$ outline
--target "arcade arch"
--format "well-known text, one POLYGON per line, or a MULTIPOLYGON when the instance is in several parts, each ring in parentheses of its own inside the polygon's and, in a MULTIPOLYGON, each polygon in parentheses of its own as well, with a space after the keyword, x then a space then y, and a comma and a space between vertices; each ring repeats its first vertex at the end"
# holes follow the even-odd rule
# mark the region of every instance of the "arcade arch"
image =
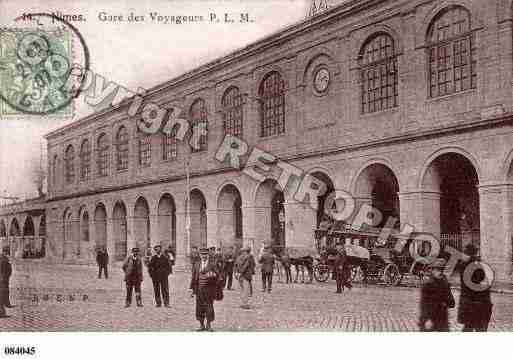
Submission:
POLYGON ((432 207, 436 220, 433 224, 432 234, 440 235, 441 241, 448 244, 461 251, 469 242, 480 248, 480 209, 478 188, 479 184, 479 178, 475 167, 469 159, 462 154, 454 152, 448 152, 437 157, 429 164, 422 179, 422 189, 436 194, 439 199, 435 201, 432 207))

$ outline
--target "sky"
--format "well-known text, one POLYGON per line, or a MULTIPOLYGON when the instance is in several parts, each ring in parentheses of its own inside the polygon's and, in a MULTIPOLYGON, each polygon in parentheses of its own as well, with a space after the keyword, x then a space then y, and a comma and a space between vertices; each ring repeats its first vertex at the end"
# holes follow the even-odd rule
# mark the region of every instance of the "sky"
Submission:
MULTIPOLYGON (((86 21, 72 23, 81 33, 90 52, 92 72, 104 75, 107 79, 134 91, 140 88, 150 88, 230 52, 304 19, 310 5, 310 0, 106 0, 51 0, 47 1, 25 0, 0 0, 0 28, 24 27, 15 18, 27 12, 59 12, 65 14, 82 14, 86 21), (221 18, 225 12, 236 18, 241 13, 248 13, 253 23, 213 23, 209 21, 187 24, 174 24, 151 21, 149 13, 156 13, 163 16, 198 15, 208 18, 212 12, 221 18), (145 21, 127 22, 127 18, 132 11, 136 15, 145 17, 145 21), (121 16, 124 21, 102 21, 99 16, 121 16)), ((52 117, 19 115, 14 118, 0 115, 0 196, 33 197, 38 193, 30 175, 32 167, 37 166, 41 157, 46 160, 46 142, 43 138, 44 134, 91 113, 93 108, 85 104, 83 97, 75 101, 75 114, 65 119, 52 117)), ((0 204, 7 202, 0 199, 0 204)))

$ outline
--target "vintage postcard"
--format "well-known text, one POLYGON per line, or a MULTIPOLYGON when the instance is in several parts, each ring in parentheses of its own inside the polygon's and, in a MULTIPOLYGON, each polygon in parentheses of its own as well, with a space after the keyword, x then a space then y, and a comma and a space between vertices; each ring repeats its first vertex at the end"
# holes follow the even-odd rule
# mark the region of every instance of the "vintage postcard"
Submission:
MULTIPOLYGON (((0 10, 0 332, 415 332, 509 332, 513 327, 513 2, 509 0, 241 0, 71 1, 2 0, 0 10)), ((30 355, 36 348, 13 343, 1 348, 3 355, 30 355)))

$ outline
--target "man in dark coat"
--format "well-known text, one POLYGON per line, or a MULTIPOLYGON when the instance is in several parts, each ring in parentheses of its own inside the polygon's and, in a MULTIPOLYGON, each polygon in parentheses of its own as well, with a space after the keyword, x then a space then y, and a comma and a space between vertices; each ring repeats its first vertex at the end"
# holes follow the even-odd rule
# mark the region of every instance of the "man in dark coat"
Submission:
POLYGON ((224 254, 224 275, 226 279, 227 283, 226 286, 227 290, 232 290, 233 274, 234 268, 235 258, 233 250, 233 246, 229 247, 227 253, 224 254))
POLYGON ((9 248, 3 248, 0 254, 0 318, 7 317, 5 307, 10 308, 14 307, 10 304, 9 295, 9 283, 10 277, 12 273, 12 267, 8 257, 9 248))
POLYGON ((100 280, 102 272, 103 271, 105 278, 108 279, 108 267, 109 257, 107 251, 104 247, 102 247, 98 250, 96 258, 96 260, 99 268, 98 277, 100 280))
POLYGON ((132 299, 132 293, 135 287, 136 302, 138 307, 142 307, 141 288, 141 283, 143 280, 143 276, 142 261, 139 255, 139 248, 133 248, 131 255, 127 257, 122 266, 122 268, 125 274, 126 289, 127 291, 125 308, 130 307, 132 299))
POLYGON ((200 261, 194 263, 192 270, 192 284, 194 292, 196 296, 196 318, 200 323, 199 331, 212 331, 211 324, 215 319, 214 302, 216 297, 218 276, 219 276, 218 269, 215 263, 209 257, 209 252, 206 248, 202 248, 199 253, 200 255, 200 261))
POLYGON ((343 245, 337 245, 337 253, 334 259, 334 263, 333 272, 336 280, 337 288, 336 293, 342 293, 342 292, 346 286, 349 290, 352 287, 348 280, 349 278, 349 266, 347 260, 347 256, 343 245))
POLYGON ((475 331, 482 332, 487 331, 492 312, 492 305, 489 285, 483 282, 487 279, 484 270, 481 268, 476 269, 468 279, 464 277, 465 270, 473 263, 475 264, 481 261, 477 254, 477 248, 471 244, 465 246, 464 253, 470 257, 463 265, 460 273, 461 291, 457 318, 459 323, 464 325, 463 331, 475 331), (481 290, 476 290, 475 286, 479 286, 481 283, 487 289, 481 290), (467 283, 466 280, 472 281, 473 283, 467 283))
POLYGON ((270 293, 272 289, 272 283, 274 268, 275 261, 274 259, 274 255, 272 254, 269 246, 265 246, 262 254, 259 259, 259 263, 261 264, 262 286, 262 291, 270 293))
POLYGON ((155 301, 156 303, 156 307, 161 307, 163 301, 165 307, 169 307, 169 282, 168 277, 171 272, 169 257, 166 255, 162 254, 162 249, 161 245, 157 245, 153 247, 156 254, 151 257, 148 267, 148 271, 153 283, 155 301))
POLYGON ((422 285, 421 291, 420 306, 419 327, 421 331, 449 331, 448 312, 448 308, 454 308, 455 304, 454 298, 451 291, 449 283, 443 273, 445 265, 445 259, 438 258, 432 263, 429 268, 431 272, 430 278, 422 285))

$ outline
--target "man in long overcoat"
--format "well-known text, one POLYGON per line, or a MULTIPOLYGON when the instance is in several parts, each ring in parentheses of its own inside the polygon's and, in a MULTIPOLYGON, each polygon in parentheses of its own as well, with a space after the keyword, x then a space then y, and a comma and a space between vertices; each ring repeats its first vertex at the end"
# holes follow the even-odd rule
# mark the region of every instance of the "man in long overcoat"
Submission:
POLYGON ((151 257, 148 267, 149 274, 152 280, 153 284, 156 307, 161 307, 163 301, 165 307, 169 307, 169 281, 168 277, 171 272, 171 268, 169 258, 167 255, 162 254, 162 249, 161 245, 157 245, 153 247, 156 254, 151 257))
POLYGON ((0 318, 7 317, 5 307, 9 308, 14 307, 10 304, 9 295, 9 283, 10 277, 12 273, 12 267, 8 257, 9 248, 3 248, 0 254, 0 318))
POLYGON ((429 268, 431 272, 430 278, 422 285, 421 291, 420 306, 419 327, 421 331, 449 331, 448 308, 454 308, 455 302, 447 278, 442 274, 446 263, 444 259, 439 258, 432 263, 429 268))
POLYGON ((214 302, 216 295, 219 276, 217 264, 209 257, 209 251, 205 248, 201 248, 199 253, 200 255, 200 260, 194 263, 192 269, 192 283, 193 291, 196 296, 196 318, 200 323, 199 331, 212 331, 211 324, 215 319, 214 302))
POLYGON ((457 318, 459 323, 464 325, 463 331, 477 331, 482 332, 487 331, 492 312, 492 305, 489 285, 484 282, 487 278, 483 269, 477 267, 472 273, 465 277, 465 271, 471 265, 478 265, 480 259, 477 255, 477 248, 471 244, 465 246, 464 253, 470 257, 462 266, 460 273, 461 290, 457 318), (478 290, 480 285, 483 285, 483 290, 478 290), (466 282, 471 281, 472 283, 466 282))
POLYGON ((141 283, 143 280, 143 272, 142 261, 139 255, 139 248, 133 248, 131 255, 127 257, 123 264, 122 268, 125 274, 126 290, 126 301, 125 308, 130 307, 132 299, 132 295, 134 288, 135 290, 136 302, 138 307, 142 307, 141 287, 141 283))

